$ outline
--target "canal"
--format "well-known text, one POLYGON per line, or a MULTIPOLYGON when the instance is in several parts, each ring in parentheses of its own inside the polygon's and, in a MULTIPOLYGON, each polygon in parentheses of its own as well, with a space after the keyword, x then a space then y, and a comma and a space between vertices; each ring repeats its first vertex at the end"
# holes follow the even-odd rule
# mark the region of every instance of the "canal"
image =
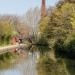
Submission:
MULTIPOLYGON (((42 75, 38 73, 40 72, 36 72, 40 70, 38 70, 37 59, 38 58, 40 54, 39 54, 38 50, 42 51, 44 50, 45 52, 47 50, 48 52, 48 48, 44 46, 45 47, 41 46, 43 47, 38 47, 38 49, 34 46, 31 46, 33 47, 29 50, 23 50, 22 55, 20 53, 20 57, 21 58, 17 59, 15 57, 16 61, 12 61, 11 59, 12 64, 11 62, 10 64, 5 62, 5 63, 2 68, 1 63, 0 66, 0 75, 42 75), (28 51, 32 51, 33 52, 28 52, 28 51)), ((61 72, 61 75, 75 75, 75 60, 63 58, 59 58, 59 60, 57 57, 57 61, 53 61, 52 59, 53 59, 54 55, 53 57, 51 50, 49 53, 49 56, 52 57, 51 59, 50 57, 50 60, 44 63, 41 63, 45 65, 43 66, 42 64, 42 67, 44 67, 44 69, 48 69, 50 74, 48 75, 56 75, 57 72, 57 75, 60 75, 61 72), (51 66, 48 66, 49 64, 51 66), (48 62, 48 65, 47 64, 48 62)))
MULTIPOLYGON (((16 62, 12 64, 11 63, 9 68, 4 68, 0 69, 0 75, 37 75, 37 71, 36 68, 37 68, 36 63, 36 55, 31 53, 29 53, 27 57, 28 58, 21 58, 20 61, 16 62)), ((7 65, 9 65, 8 63, 7 65)))

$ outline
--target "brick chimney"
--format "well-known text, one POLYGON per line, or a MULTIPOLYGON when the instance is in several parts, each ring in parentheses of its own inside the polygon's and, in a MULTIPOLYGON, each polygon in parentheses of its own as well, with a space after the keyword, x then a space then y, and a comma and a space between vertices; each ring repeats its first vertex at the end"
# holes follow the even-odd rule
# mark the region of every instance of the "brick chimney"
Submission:
POLYGON ((41 12, 41 18, 44 18, 46 15, 46 0, 42 0, 41 12))

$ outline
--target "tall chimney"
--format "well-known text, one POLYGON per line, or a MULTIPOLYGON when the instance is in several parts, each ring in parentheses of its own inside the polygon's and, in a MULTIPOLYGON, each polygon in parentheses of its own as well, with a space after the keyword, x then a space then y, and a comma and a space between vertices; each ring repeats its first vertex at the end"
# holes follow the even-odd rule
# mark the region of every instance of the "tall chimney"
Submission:
POLYGON ((41 18, 44 18, 46 15, 46 0, 42 0, 41 12, 41 18))

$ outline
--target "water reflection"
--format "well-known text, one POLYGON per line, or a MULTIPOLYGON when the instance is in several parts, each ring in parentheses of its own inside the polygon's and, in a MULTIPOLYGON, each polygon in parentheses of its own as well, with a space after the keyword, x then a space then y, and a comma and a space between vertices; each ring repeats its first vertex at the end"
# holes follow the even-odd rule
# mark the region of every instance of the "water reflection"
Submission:
MULTIPOLYGON (((38 51, 42 52, 41 51, 49 51, 50 49, 48 46, 35 46, 34 45, 30 48, 30 50, 27 51, 31 51, 28 54, 27 58, 22 58, 19 60, 19 62, 16 62, 12 64, 12 63, 10 64, 9 63, 6 63, 7 66, 4 65, 2 68, 2 69, 0 69, 0 75, 39 75, 37 74, 37 70, 36 69, 37 69, 36 62, 37 62, 37 58, 39 58, 40 53, 38 51)), ((75 60, 70 60, 68 61, 66 60, 66 63, 65 63, 65 60, 64 63, 66 64, 67 69, 71 75, 75 75, 75 60), (72 65, 71 64, 72 64, 72 65), (74 65, 73 64, 74 64, 74 65), (72 66, 73 65, 73 66, 72 66)), ((1 65, 0 65, 0 68, 1 68, 1 65)), ((50 55, 50 54, 49 54, 50 55)), ((58 64, 59 64, 59 63, 58 64)))
POLYGON ((22 59, 19 61, 20 62, 16 64, 16 63, 13 65, 11 65, 11 68, 5 70, 5 69, 0 70, 0 75, 37 75, 36 66, 36 62, 34 56, 32 56, 32 52, 30 56, 29 54, 27 59, 22 59))
POLYGON ((40 55, 39 51, 48 51, 49 48, 48 48, 44 46, 37 46, 33 45, 29 48, 31 49, 27 51, 29 51, 27 57, 28 58, 24 58, 20 59, 21 60, 17 63, 15 63, 11 64, 7 63, 7 67, 9 65, 11 66, 8 68, 3 67, 3 69, 0 69, 0 75, 37 75, 37 69, 36 71, 37 67, 36 65, 37 59, 37 57, 38 59, 40 55))
POLYGON ((19 71, 14 69, 15 70, 5 70, 7 71, 3 70, 5 71, 0 71, 0 75, 21 75, 19 71))

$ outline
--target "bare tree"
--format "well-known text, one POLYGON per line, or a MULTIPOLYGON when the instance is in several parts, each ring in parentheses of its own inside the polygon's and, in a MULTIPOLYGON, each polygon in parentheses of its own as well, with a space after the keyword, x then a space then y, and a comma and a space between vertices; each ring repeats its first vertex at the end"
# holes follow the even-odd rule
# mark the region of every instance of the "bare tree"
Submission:
POLYGON ((37 7, 33 9, 29 9, 26 13, 23 18, 23 20, 27 25, 31 27, 32 31, 32 32, 36 33, 38 28, 38 24, 41 16, 41 13, 38 7, 37 7))

